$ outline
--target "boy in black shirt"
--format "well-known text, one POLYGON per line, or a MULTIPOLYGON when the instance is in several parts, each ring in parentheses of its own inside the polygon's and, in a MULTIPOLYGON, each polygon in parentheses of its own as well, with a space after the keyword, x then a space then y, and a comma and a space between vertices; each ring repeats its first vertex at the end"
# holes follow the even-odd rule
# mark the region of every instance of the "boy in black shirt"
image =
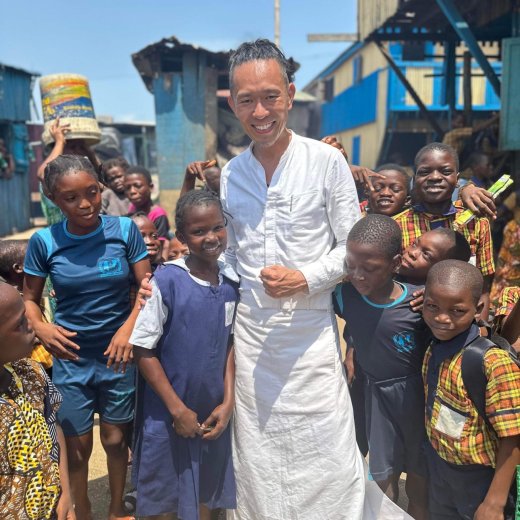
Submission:
POLYGON ((408 513, 416 519, 427 519, 427 504, 425 470, 422 449, 425 438, 424 421, 424 394, 421 377, 421 368, 426 343, 425 332, 421 316, 412 311, 410 305, 416 286, 395 282, 393 278, 399 268, 401 257, 401 231, 396 222, 388 216, 372 214, 357 222, 352 229, 347 240, 347 275, 350 282, 340 285, 336 291, 336 305, 338 313, 345 319, 348 338, 347 369, 352 370, 354 354, 366 380, 365 393, 366 426, 370 450, 369 463, 371 475, 385 493, 396 502, 398 498, 398 483, 401 472, 407 472, 406 490, 409 500, 408 513))

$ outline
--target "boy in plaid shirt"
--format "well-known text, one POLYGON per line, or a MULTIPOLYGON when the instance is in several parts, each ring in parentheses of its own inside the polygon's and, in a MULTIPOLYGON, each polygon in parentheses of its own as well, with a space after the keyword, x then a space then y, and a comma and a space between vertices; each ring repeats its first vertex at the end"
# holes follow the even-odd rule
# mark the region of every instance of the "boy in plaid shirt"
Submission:
MULTIPOLYGON (((410 208, 393 217, 401 227, 403 243, 403 250, 415 242, 418 237, 430 230, 442 227, 454 229, 454 221, 458 214, 465 210, 459 202, 456 207, 452 205, 452 195, 456 187, 459 173, 459 163, 456 151, 450 146, 440 143, 431 143, 420 149, 415 158, 415 169, 413 195, 414 205, 410 208)), ((483 299, 484 303, 483 318, 487 319, 489 304, 489 294, 492 278, 495 270, 493 256, 493 248, 489 221, 485 218, 476 217, 459 230, 463 234, 470 245, 472 257, 470 261, 478 268, 484 277, 483 299)))
POLYGON ((505 351, 498 348, 489 348, 484 355, 483 368, 487 381, 485 393, 486 416, 490 426, 479 414, 465 387, 461 372, 463 349, 479 337, 479 328, 476 323, 483 308, 482 295, 483 276, 473 265, 457 260, 445 260, 433 266, 428 275, 424 298, 423 317, 435 337, 426 353, 423 365, 426 401, 426 429, 429 440, 426 451, 430 482, 429 486, 430 520, 451 519, 500 520, 510 518, 514 505, 509 493, 516 466, 520 461, 520 370, 505 351))

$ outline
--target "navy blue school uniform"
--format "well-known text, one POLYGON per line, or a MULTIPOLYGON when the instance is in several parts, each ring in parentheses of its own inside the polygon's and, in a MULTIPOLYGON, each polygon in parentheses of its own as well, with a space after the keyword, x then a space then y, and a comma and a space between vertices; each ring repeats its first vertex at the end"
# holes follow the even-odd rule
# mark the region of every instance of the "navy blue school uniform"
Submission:
MULTIPOLYGON (((224 399, 224 377, 229 341, 238 293, 238 279, 228 266, 221 266, 220 284, 216 287, 194 279, 182 259, 157 268, 153 280, 153 296, 144 309, 147 313, 140 315, 131 339, 132 344, 148 348, 156 348, 156 354, 174 390, 187 407, 196 413, 201 424, 224 399), (151 336, 161 337, 155 345, 145 344, 151 336), (155 317, 164 313, 164 318, 149 319, 155 317)), ((174 513, 182 520, 199 520, 199 502, 211 509, 236 507, 236 492, 231 453, 230 427, 215 441, 205 441, 201 437, 183 438, 175 433, 170 414, 162 401, 146 383, 143 392, 142 425, 137 436, 133 479, 137 489, 137 516, 144 516, 174 513)))
POLYGON ((365 379, 365 418, 369 449, 369 467, 371 476, 377 481, 382 481, 393 475, 408 471, 425 476, 425 468, 422 451, 425 439, 424 420, 424 392, 421 375, 422 362, 426 346, 426 330, 421 315, 413 312, 410 307, 414 292, 418 287, 407 284, 400 284, 403 290, 401 296, 392 303, 384 305, 375 304, 356 290, 350 283, 339 285, 335 294, 337 311, 346 321, 346 332, 355 350, 355 357, 365 379))

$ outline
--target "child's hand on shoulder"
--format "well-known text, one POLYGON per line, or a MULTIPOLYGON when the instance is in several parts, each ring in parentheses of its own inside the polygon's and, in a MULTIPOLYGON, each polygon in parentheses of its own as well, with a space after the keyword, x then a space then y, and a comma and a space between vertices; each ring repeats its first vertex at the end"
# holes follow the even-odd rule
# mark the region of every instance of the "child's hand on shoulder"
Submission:
POLYGON ((36 334, 47 350, 56 358, 68 360, 78 360, 79 356, 74 351, 80 350, 80 347, 70 339, 76 336, 77 332, 72 332, 56 324, 41 322, 38 326, 36 334))
POLYGON ((146 304, 146 300, 152 296, 152 287, 150 281, 151 273, 146 273, 144 278, 142 279, 137 295, 137 299, 140 309, 144 308, 146 304))
POLYGON ((410 302, 410 306, 413 312, 420 313, 422 312, 424 300, 424 288, 422 288, 412 293, 412 295, 414 299, 410 302))
POLYGON ((197 414, 185 406, 181 411, 174 415, 173 420, 173 426, 177 434, 185 438, 193 438, 202 435, 202 428, 198 421, 197 414))
POLYGON ((204 432, 203 437, 204 440, 215 440, 222 434, 228 425, 233 412, 233 407, 230 405, 222 404, 215 408, 208 418, 205 420, 201 426, 204 432))

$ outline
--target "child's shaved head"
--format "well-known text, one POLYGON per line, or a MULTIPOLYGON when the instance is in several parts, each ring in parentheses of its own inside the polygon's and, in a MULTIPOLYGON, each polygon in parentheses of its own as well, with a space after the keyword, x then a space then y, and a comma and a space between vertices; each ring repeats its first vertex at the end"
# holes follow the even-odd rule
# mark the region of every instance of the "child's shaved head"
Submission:
POLYGON ((347 242, 356 242, 362 244, 370 244, 376 246, 384 257, 392 258, 401 253, 401 242, 402 240, 400 226, 389 216, 377 214, 370 214, 357 222, 352 228, 348 236, 347 242))
POLYGON ((475 304, 478 304, 483 288, 483 277, 479 270, 474 266, 466 262, 459 260, 444 260, 434 265, 429 271, 426 283, 426 292, 430 286, 447 286, 458 289, 462 292, 466 291, 470 291, 475 304))

